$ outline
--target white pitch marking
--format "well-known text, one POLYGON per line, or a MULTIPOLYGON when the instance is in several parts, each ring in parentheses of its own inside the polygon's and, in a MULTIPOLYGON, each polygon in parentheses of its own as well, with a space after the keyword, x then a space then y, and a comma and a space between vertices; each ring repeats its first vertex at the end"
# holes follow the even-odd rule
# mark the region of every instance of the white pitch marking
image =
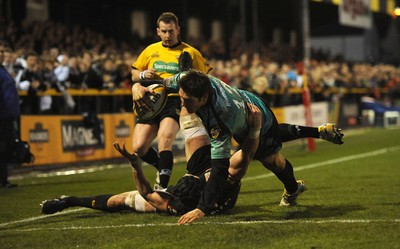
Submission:
MULTIPOLYGON (((254 224, 311 224, 320 224, 335 223, 354 224, 377 223, 396 223, 400 222, 398 219, 393 220, 389 220, 377 219, 376 220, 370 219, 343 219, 341 220, 266 220, 244 221, 222 222, 198 222, 188 225, 231 225, 254 224)), ((81 230, 104 229, 114 229, 118 228, 139 227, 146 227, 169 226, 179 226, 179 223, 150 223, 148 224, 131 224, 117 225, 95 226, 72 226, 56 228, 52 227, 48 228, 38 228, 20 229, 16 229, 13 231, 22 232, 28 232, 44 230, 54 230, 58 231, 63 230, 81 230)))
MULTIPOLYGON (((362 158, 371 157, 395 151, 400 150, 400 146, 392 146, 394 147, 389 147, 377 150, 359 154, 348 156, 343 157, 326 161, 315 163, 297 167, 295 167, 295 172, 300 171, 328 165, 335 164, 343 162, 362 158)), ((272 173, 267 173, 269 174, 265 174, 252 177, 246 177, 241 181, 246 181, 265 178, 267 177, 274 176, 274 174, 272 173)))
POLYGON ((16 224, 23 223, 31 221, 34 221, 50 217, 58 216, 63 214, 72 213, 84 210, 86 210, 86 208, 76 208, 78 209, 73 209, 66 211, 61 212, 63 213, 57 213, 50 215, 43 215, 20 220, 4 223, 0 223, 0 228, 3 227, 10 225, 16 224))
POLYGON ((114 165, 110 164, 112 165, 98 166, 88 168, 78 169, 65 170, 61 171, 57 171, 46 173, 33 173, 26 176, 27 175, 21 175, 9 176, 10 180, 19 180, 24 179, 28 177, 47 178, 47 177, 62 176, 75 175, 80 174, 97 172, 98 171, 102 171, 110 169, 117 168, 126 167, 126 165, 120 164, 114 165))
MULTIPOLYGON (((389 147, 369 152, 344 157, 336 159, 306 165, 297 167, 294 169, 297 171, 314 168, 342 162, 356 159, 370 157, 380 155, 386 153, 395 151, 400 150, 400 146, 392 146, 394 147, 389 147)), ((4 227, 9 225, 33 221, 53 216, 80 211, 86 209, 84 208, 77 209, 66 211, 52 215, 46 215, 19 220, 6 223, 0 223, 0 227, 4 227)), ((260 179, 268 177, 273 176, 273 173, 266 174, 252 177, 246 177, 241 181, 246 181, 260 179)), ((132 224, 132 226, 151 225, 149 224, 137 224, 139 225, 132 224)), ((395 220, 396 223, 400 220, 395 220)), ((286 221, 281 221, 284 222, 286 221)), ((167 224, 169 223, 164 223, 167 224)), ((173 224, 175 223, 170 223, 173 224)))

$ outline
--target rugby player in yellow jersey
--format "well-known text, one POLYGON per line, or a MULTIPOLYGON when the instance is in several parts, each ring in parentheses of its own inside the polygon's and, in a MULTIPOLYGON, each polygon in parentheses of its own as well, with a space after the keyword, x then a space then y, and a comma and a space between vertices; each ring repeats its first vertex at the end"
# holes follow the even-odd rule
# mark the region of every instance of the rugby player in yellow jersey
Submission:
MULTIPOLYGON (((192 61, 191 67, 207 74, 211 69, 199 51, 188 44, 179 40, 180 29, 178 19, 172 12, 166 12, 161 14, 157 21, 157 34, 161 39, 161 41, 150 45, 144 49, 132 66, 132 79, 134 83, 132 90, 133 99, 136 100, 142 98, 147 90, 137 82, 141 80, 164 79, 173 76, 179 72, 179 56, 184 50, 190 54, 192 61)), ((137 121, 134 131, 133 138, 133 152, 146 162, 153 165, 158 169, 159 177, 156 181, 155 188, 166 188, 172 171, 173 161, 172 146, 179 128, 179 115, 181 108, 181 104, 178 96, 169 96, 166 106, 162 112, 155 118, 149 121, 143 122, 137 121), (151 147, 152 141, 157 137, 158 143, 158 153, 151 147)))

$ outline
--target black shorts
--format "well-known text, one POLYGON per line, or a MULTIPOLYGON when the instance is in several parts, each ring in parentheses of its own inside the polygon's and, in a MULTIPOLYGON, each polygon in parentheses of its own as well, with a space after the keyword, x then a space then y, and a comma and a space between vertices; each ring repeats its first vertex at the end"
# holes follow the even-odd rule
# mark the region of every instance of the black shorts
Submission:
POLYGON ((159 115, 152 119, 147 121, 140 121, 136 118, 136 123, 147 124, 159 124, 163 119, 168 117, 173 118, 179 125, 179 116, 181 108, 181 102, 179 98, 177 97, 168 97, 167 103, 166 104, 164 108, 160 113, 159 115))
POLYGON ((187 166, 187 170, 188 174, 199 176, 203 175, 204 173, 207 169, 211 168, 211 145, 205 145, 194 152, 189 160, 188 159, 187 166))
POLYGON ((270 111, 272 115, 272 124, 267 133, 266 134, 261 136, 260 139, 259 146, 254 157, 254 159, 260 160, 272 155, 275 154, 281 150, 282 146, 281 137, 280 139, 279 130, 279 126, 275 116, 272 111, 267 107, 268 111, 270 111))

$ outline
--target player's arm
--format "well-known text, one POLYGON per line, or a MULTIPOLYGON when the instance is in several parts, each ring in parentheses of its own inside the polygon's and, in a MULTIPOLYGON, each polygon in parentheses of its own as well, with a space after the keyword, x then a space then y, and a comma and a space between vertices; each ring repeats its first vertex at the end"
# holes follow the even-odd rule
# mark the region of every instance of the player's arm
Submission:
POLYGON ((142 80, 150 79, 154 78, 156 74, 156 70, 152 68, 150 68, 150 60, 152 52, 152 50, 151 46, 149 46, 141 52, 137 59, 132 65, 131 73, 132 77, 131 78, 134 83, 139 81, 142 80))
POLYGON ((156 70, 152 68, 143 70, 139 70, 139 69, 133 67, 131 71, 132 77, 132 81, 134 82, 138 82, 142 80, 147 80, 156 78, 157 72, 156 70))
POLYGON ((229 174, 232 179, 236 180, 240 180, 243 178, 247 171, 248 166, 253 159, 259 145, 260 138, 260 134, 262 123, 262 115, 260 109, 256 106, 252 104, 248 103, 248 114, 246 118, 247 122, 249 126, 249 131, 247 137, 241 145, 241 149, 236 152, 231 158, 230 161, 229 174))
POLYGON ((210 212, 211 212, 216 202, 222 193, 223 187, 228 176, 229 158, 223 159, 213 159, 211 163, 212 167, 211 173, 199 201, 197 208, 181 216, 177 223, 184 224, 191 223, 203 217, 210 212))
MULTIPOLYGON (((246 118, 250 131, 243 144, 244 150, 241 150, 235 154, 236 156, 230 159, 222 159, 212 160, 212 169, 210 177, 207 182, 206 186, 200 199, 198 207, 182 216, 179 220, 179 224, 191 223, 205 215, 212 210, 220 196, 225 182, 228 176, 228 167, 230 174, 237 174, 244 175, 247 169, 249 163, 250 163, 254 156, 258 147, 262 120, 261 111, 254 105, 248 103, 248 114, 246 118)), ((239 180, 240 180, 242 176, 236 175, 239 180)))
POLYGON ((114 142, 113 144, 116 150, 129 161, 132 167, 134 181, 136 185, 137 189, 142 197, 149 203, 154 207, 160 211, 167 211, 167 205, 170 198, 168 195, 162 196, 157 192, 153 191, 147 179, 144 174, 141 166, 139 157, 133 153, 130 153, 126 150, 124 142, 121 147, 118 142, 114 142))

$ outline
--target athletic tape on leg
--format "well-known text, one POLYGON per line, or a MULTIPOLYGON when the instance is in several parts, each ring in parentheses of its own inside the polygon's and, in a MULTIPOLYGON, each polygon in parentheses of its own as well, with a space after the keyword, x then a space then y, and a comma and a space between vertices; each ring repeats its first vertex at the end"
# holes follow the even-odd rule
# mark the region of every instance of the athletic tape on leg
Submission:
POLYGON ((180 124, 183 135, 186 141, 189 139, 200 136, 207 135, 208 135, 200 119, 197 115, 193 113, 194 114, 180 116, 180 124))

